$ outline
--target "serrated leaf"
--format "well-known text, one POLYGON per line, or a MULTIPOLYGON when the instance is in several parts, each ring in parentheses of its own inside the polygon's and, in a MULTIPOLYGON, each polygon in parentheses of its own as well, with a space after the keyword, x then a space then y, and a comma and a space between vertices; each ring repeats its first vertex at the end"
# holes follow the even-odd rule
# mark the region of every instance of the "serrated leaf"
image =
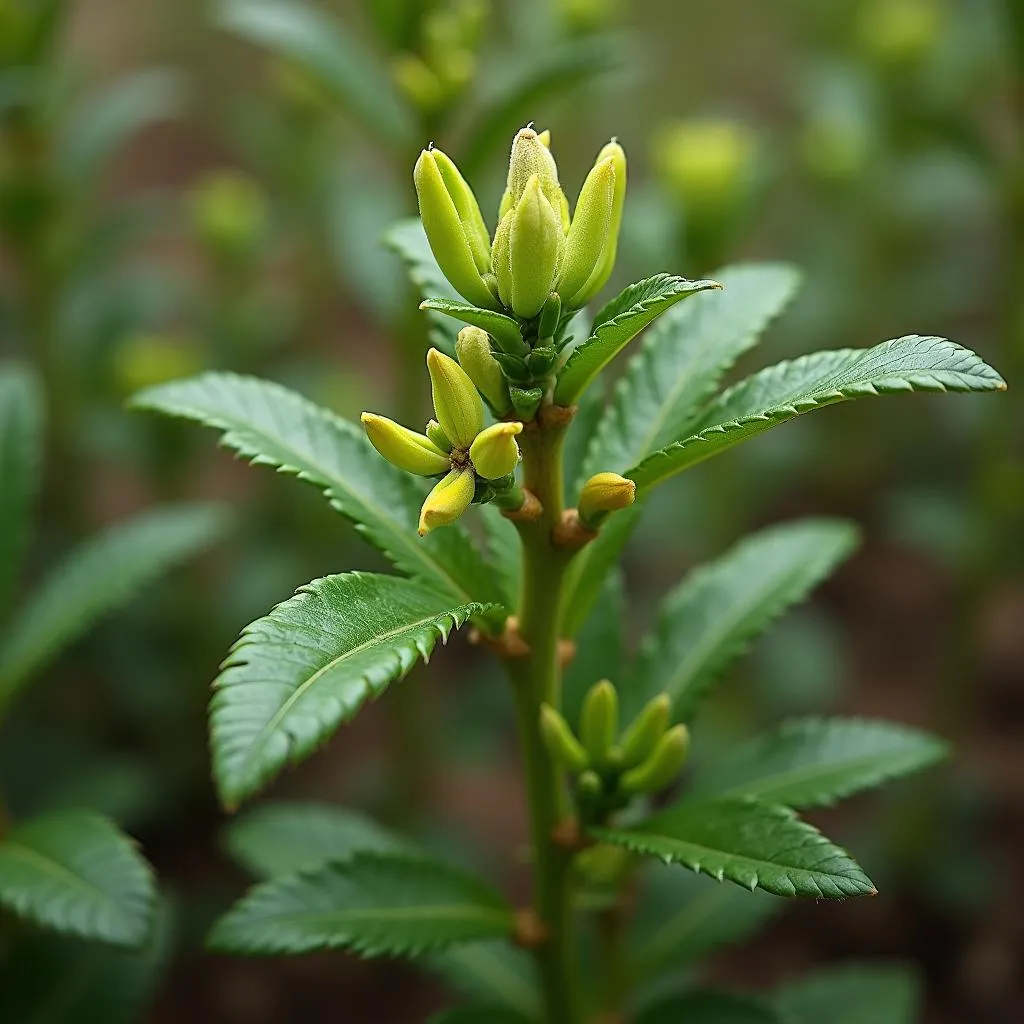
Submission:
POLYGON ((210 730, 214 772, 222 802, 230 807, 253 795, 284 767, 302 760, 367 702, 379 696, 391 682, 404 676, 420 658, 427 660, 437 640, 446 641, 451 632, 485 607, 478 604, 453 605, 448 597, 413 581, 375 574, 349 573, 313 580, 268 615, 248 625, 232 649, 216 681, 210 708, 210 730))
POLYGON ((662 601, 657 628, 642 641, 634 672, 622 691, 624 714, 635 713, 646 701, 664 691, 671 696, 676 720, 688 718, 730 662, 785 609, 801 599, 855 549, 857 538, 856 528, 840 520, 810 519, 767 528, 747 538, 717 560, 694 571, 662 601))
POLYGON ((761 891, 749 893, 734 886, 723 886, 701 875, 677 870, 675 866, 658 864, 645 872, 634 922, 630 975, 639 982, 656 977, 664 972, 680 970, 721 947, 740 941, 753 933, 787 904, 777 897, 761 891))
POLYGON ((932 765, 947 755, 948 746, 933 736, 892 722, 835 718, 808 718, 786 721, 774 731, 735 747, 708 765, 695 782, 694 792, 702 795, 748 796, 795 808, 827 806, 842 798, 932 765))
POLYGON ((637 1024, 712 1024, 783 1024, 782 1019, 769 1003, 762 999, 722 992, 697 990, 673 997, 643 1012, 637 1019, 637 1024))
POLYGON ((477 327, 485 331, 498 341, 500 346, 508 351, 525 354, 528 350, 517 321, 497 311, 482 309, 464 302, 443 298, 426 298, 420 305, 421 309, 442 314, 460 321, 477 327))
POLYGON ((538 1018, 526 1017, 504 1007, 482 1006, 464 1006, 441 1012, 430 1017, 427 1024, 530 1024, 538 1018))
POLYGON ((224 832, 225 846, 231 855, 257 878, 267 878, 317 869, 332 861, 342 861, 363 850, 395 852, 407 848, 405 841, 361 812, 322 803, 286 801, 262 804, 231 821, 224 832))
POLYGON ((631 285, 604 307, 596 316, 590 337, 574 349, 558 376, 554 397, 557 404, 572 406, 601 370, 642 330, 677 302, 701 291, 721 288, 718 283, 710 280, 692 281, 666 274, 660 274, 631 285))
POLYGON ((332 864, 312 872, 276 879, 260 884, 214 925, 208 941, 211 948, 249 955, 309 952, 342 947, 365 956, 415 956, 466 942, 511 936, 515 916, 496 893, 473 877, 434 861, 384 853, 359 853, 345 864, 332 864))
POLYGON ((638 499, 667 478, 742 441, 814 409, 860 397, 903 392, 986 392, 1006 389, 1004 379, 974 353, 944 338, 911 335, 882 343, 869 349, 850 349, 816 353, 769 367, 729 388, 703 411, 699 419, 687 427, 691 434, 643 459, 625 474, 637 482, 638 499))
POLYGON ((798 287, 799 275, 795 268, 781 263, 727 266, 713 275, 723 290, 708 290, 671 309, 643 336, 641 348, 615 386, 613 398, 593 436, 581 480, 602 471, 623 473, 645 456, 685 435, 688 427, 731 365, 755 343, 768 324, 783 311, 798 287))
POLYGON ((776 992, 775 1003, 784 1024, 820 1024, 823 1020, 835 1024, 917 1024, 920 1010, 920 985, 911 969, 896 965, 864 964, 827 968, 791 983, 776 992))
POLYGON ((13 363, 0 365, 0 479, 2 486, 0 493, 0 616, 5 612, 18 581, 18 573, 29 542, 32 506, 37 494, 42 469, 43 399, 37 380, 28 369, 13 363))
POLYGON ((470 601, 499 602, 500 592, 465 531, 456 524, 418 538, 416 527, 425 489, 419 481, 383 460, 356 426, 275 383, 223 373, 214 373, 149 389, 134 397, 133 406, 196 421, 224 432, 220 442, 256 465, 267 465, 313 484, 325 493, 334 508, 352 521, 363 537, 383 552, 399 569, 449 595, 455 604, 470 601))
POLYGON ((500 1007, 519 1018, 535 1021, 541 1018, 541 1000, 535 966, 529 954, 505 941, 491 940, 460 945, 432 955, 423 962, 424 966, 437 973, 454 988, 463 994, 491 1006, 500 1007))
POLYGON ((80 546, 26 599, 13 618, 0 646, 0 707, 65 646, 88 630, 95 622, 129 598, 139 588, 180 562, 194 555, 222 535, 227 521, 222 507, 211 505, 187 505, 159 509, 113 526, 80 546))
POLYGON ((331 16, 326 10, 289 0, 220 0, 217 12, 219 26, 302 66, 370 132, 392 146, 404 148, 415 141, 415 124, 410 111, 398 98, 390 79, 379 64, 369 56, 370 51, 363 42, 352 37, 341 20, 331 16))
POLYGON ((609 574, 591 611, 576 638, 574 655, 563 672, 562 713, 573 728, 577 727, 584 698, 588 690, 600 679, 609 678, 617 686, 621 685, 623 660, 623 624, 625 617, 625 585, 622 572, 616 568, 609 574))
POLYGON ((133 843, 109 820, 89 811, 70 811, 51 814, 14 827, 0 843, 0 902, 18 915, 58 932, 125 946, 138 946, 145 939, 151 923, 155 893, 153 874, 133 843))
POLYGON ((842 898, 876 893, 873 884, 847 853, 831 843, 808 823, 802 821, 788 808, 742 799, 725 799, 700 802, 683 802, 629 828, 592 828, 592 837, 707 874, 719 880, 727 879, 751 890, 758 887, 780 896, 807 896, 817 898, 842 898))

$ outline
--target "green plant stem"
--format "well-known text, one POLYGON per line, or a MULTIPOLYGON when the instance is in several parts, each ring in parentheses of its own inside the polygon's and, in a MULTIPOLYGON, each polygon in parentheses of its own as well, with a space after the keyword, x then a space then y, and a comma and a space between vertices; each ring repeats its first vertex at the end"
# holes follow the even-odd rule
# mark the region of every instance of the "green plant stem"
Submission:
POLYGON ((533 908, 544 935, 534 950, 543 985, 549 1024, 578 1024, 581 1018, 576 939, 573 917, 570 869, 573 852, 557 841, 556 830, 568 813, 563 775, 548 754, 540 734, 540 707, 544 703, 560 706, 561 674, 559 646, 565 572, 573 553, 553 543, 553 530, 562 517, 562 445, 565 424, 546 427, 538 421, 529 425, 522 436, 524 486, 540 501, 543 510, 537 519, 517 524, 523 542, 523 569, 518 618, 519 633, 530 653, 507 659, 514 687, 533 853, 533 908))

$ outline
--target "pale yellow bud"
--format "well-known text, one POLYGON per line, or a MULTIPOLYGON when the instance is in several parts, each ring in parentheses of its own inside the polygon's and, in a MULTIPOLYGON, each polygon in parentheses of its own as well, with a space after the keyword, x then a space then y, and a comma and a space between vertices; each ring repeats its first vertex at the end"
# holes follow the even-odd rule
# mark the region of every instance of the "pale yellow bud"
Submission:
POLYGON ((467 450, 484 425, 484 411, 482 401, 475 385, 464 369, 456 361, 432 347, 427 354, 427 364, 430 377, 433 401, 436 417, 442 429, 455 448, 467 450))
POLYGON ((585 483, 581 491, 578 503, 578 511, 583 525, 593 525, 607 513, 625 508, 634 503, 636 492, 635 482, 612 472, 603 472, 594 475, 585 483))
POLYGON ((486 479, 493 480, 506 476, 514 471, 519 461, 520 455, 515 437, 522 432, 523 426, 521 422, 513 421, 496 423, 480 432, 470 447, 470 458, 478 475, 486 479))
POLYGON ((366 412, 361 415, 361 421, 368 438, 375 449, 388 461, 399 468, 418 475, 431 476, 447 472, 450 467, 450 458, 426 436, 411 430, 385 417, 366 412))
POLYGON ((436 528, 454 523, 466 510, 471 503, 475 492, 475 480, 473 471, 468 468, 458 468, 450 471, 429 493, 421 509, 418 528, 419 535, 424 536, 436 528))

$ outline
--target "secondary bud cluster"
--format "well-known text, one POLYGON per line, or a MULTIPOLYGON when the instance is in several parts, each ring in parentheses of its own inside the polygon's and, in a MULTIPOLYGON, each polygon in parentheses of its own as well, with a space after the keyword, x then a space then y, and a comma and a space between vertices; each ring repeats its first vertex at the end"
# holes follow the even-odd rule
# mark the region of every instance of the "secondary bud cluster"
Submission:
POLYGON ((684 764, 689 750, 689 734, 685 725, 670 726, 671 704, 669 697, 663 694, 651 700, 620 735, 618 694, 611 681, 601 680, 588 691, 582 707, 577 736, 559 711, 545 704, 541 712, 541 732, 549 753, 575 780, 576 801, 582 815, 590 820, 599 820, 628 803, 634 796, 659 792, 672 782, 684 764))

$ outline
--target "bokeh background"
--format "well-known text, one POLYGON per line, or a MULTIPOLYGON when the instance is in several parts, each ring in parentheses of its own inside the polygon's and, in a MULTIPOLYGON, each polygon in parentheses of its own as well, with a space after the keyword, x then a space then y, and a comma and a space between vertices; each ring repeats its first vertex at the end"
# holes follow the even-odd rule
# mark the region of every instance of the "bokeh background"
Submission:
MULTIPOLYGON (((414 211, 411 162, 431 139, 461 162, 488 211, 496 209, 510 134, 530 120, 548 129, 570 193, 608 136, 627 147, 631 179, 617 283, 665 270, 700 277, 735 259, 791 260, 806 271, 801 296, 737 373, 813 349, 864 345, 909 333, 944 334, 977 351, 1011 382, 1006 396, 926 396, 843 406, 776 431, 664 487, 627 552, 627 632, 635 641, 671 583, 754 527, 808 513, 850 516, 865 530, 862 551, 733 670, 706 717, 706 734, 723 743, 784 715, 840 711, 924 725, 952 740, 956 755, 938 772, 813 818, 857 853, 882 895, 843 905, 796 904, 705 968, 711 978, 765 988, 808 967, 852 958, 912 964, 921 982, 923 1021, 1019 1024, 1024 1014, 1024 409, 1016 390, 1024 380, 1024 9, 1018 0, 314 0, 132 0, 0 0, 0 355, 30 363, 43 379, 49 413, 47 476, 28 581, 70 544, 105 524, 160 502, 203 497, 230 506, 230 524, 216 548, 152 587, 67 653, 8 715, 0 733, 0 789, 13 816, 82 802, 110 814, 137 836, 159 872, 166 905, 159 943, 142 957, 119 959, 67 944, 67 964, 135 986, 130 1020, 203 1024, 420 1020, 443 1001, 440 987, 407 969, 335 956, 251 963, 201 953, 204 928, 248 883, 228 854, 208 775, 204 717, 210 679, 240 628, 315 575, 380 564, 310 488, 234 462, 198 430, 125 411, 124 400, 139 387, 213 368, 267 375, 351 417, 367 407, 425 420, 424 325, 398 259, 381 243, 388 224, 414 211), (30 46, 14 29, 27 10, 43 18, 30 46)), ((521 886, 516 860, 525 832, 505 694, 498 674, 460 639, 445 656, 404 682, 268 795, 354 804, 456 849, 466 844, 521 886)), ((0 1001, 34 975, 0 962, 0 1001)), ((55 1004, 46 1020, 86 1020, 55 1004)))

